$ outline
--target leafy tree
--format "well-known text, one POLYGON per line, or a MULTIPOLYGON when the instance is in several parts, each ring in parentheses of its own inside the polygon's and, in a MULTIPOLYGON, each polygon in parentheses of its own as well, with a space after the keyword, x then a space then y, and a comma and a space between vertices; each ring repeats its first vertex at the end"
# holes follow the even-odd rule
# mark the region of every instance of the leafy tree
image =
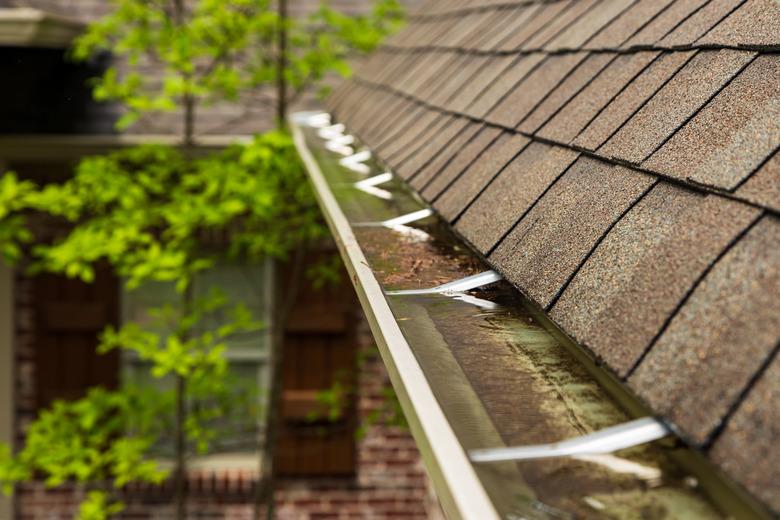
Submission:
MULTIPOLYGON (((217 397, 226 393, 225 340, 233 333, 258 327, 242 307, 229 309, 219 293, 197 298, 192 287, 197 276, 224 259, 294 258, 301 265, 305 242, 324 233, 290 137, 283 130, 287 107, 312 87, 324 92, 330 73, 349 74, 347 59, 355 52, 369 51, 401 22, 397 0, 380 0, 368 16, 344 16, 325 4, 302 20, 288 17, 286 0, 272 4, 265 0, 113 0, 110 14, 91 24, 74 46, 73 56, 80 60, 102 51, 112 52, 116 64, 94 83, 95 99, 118 101, 126 109, 117 126, 124 129, 145 115, 172 111, 181 115, 181 141, 188 149, 196 143, 196 117, 200 107, 217 102, 266 102, 275 105, 279 130, 256 137, 250 144, 234 146, 219 154, 199 159, 172 147, 145 146, 82 160, 69 182, 38 188, 7 173, 0 181, 0 252, 9 260, 16 260, 33 237, 23 222, 24 211, 42 211, 72 223, 72 231, 53 243, 33 246, 34 270, 60 273, 91 282, 96 264, 107 261, 132 289, 149 282, 172 282, 179 295, 179 305, 155 311, 157 319, 168 324, 166 335, 130 323, 119 330, 107 329, 101 339, 100 350, 129 349, 149 363, 154 377, 174 377, 176 384, 172 399, 149 400, 172 406, 175 417, 175 480, 177 518, 184 519, 186 459, 190 444, 205 451, 213 434, 204 425, 219 412, 217 397), (213 312, 232 316, 228 324, 213 330, 199 326, 213 312), (190 407, 191 400, 210 398, 215 407, 190 407), (229 237, 228 245, 208 239, 215 236, 229 237)), ((100 482, 110 480, 118 487, 131 480, 158 481, 163 473, 144 462, 158 430, 129 427, 137 418, 124 418, 131 389, 116 392, 94 391, 79 401, 56 404, 33 424, 23 451, 16 457, 0 453, 0 480, 10 484, 43 473, 51 485, 69 480, 85 483, 89 490, 80 512, 82 519, 108 518, 122 506, 100 482), (68 423, 90 423, 95 433, 74 444, 66 441, 86 434, 75 426, 71 430, 47 428, 49 413, 68 423), (79 468, 63 473, 46 459, 43 440, 58 447, 58 456, 79 468)), ((295 293, 294 284, 272 319, 274 372, 263 468, 268 468, 257 496, 273 513, 273 452, 280 383, 281 328, 295 293)))
POLYGON ((379 0, 368 15, 343 15, 324 2, 310 15, 298 18, 288 17, 287 1, 255 0, 112 0, 113 8, 110 14, 90 25, 85 34, 76 41, 73 52, 76 59, 85 59, 99 51, 109 51, 119 60, 95 84, 96 99, 120 101, 127 111, 119 121, 120 129, 129 126, 144 114, 181 111, 184 143, 193 144, 195 136, 195 120, 198 107, 222 101, 239 102, 243 93, 249 103, 263 103, 276 107, 279 124, 283 125, 287 107, 313 86, 325 91, 323 81, 332 72, 349 75, 348 59, 353 53, 370 51, 388 34, 398 28, 403 16, 398 0, 379 0), (267 88, 257 92, 257 87, 277 87, 276 97, 270 96, 267 88))

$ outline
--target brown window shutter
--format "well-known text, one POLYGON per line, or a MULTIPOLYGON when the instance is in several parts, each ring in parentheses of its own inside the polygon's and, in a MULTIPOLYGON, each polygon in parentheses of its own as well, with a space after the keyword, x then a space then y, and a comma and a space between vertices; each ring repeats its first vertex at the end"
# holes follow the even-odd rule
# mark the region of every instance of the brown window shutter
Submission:
POLYGON ((357 350, 354 323, 349 311, 356 305, 354 294, 344 273, 341 286, 314 290, 307 288, 300 294, 288 320, 285 332, 282 403, 280 412, 282 417, 276 454, 277 470, 281 476, 296 477, 351 476, 355 470, 355 434, 357 423, 353 391, 348 391, 341 415, 335 421, 328 418, 329 408, 318 401, 317 396, 323 391, 332 389, 337 380, 344 388, 353 389, 355 384, 355 367, 357 350))
POLYGON ((116 388, 119 376, 119 356, 117 352, 101 355, 96 352, 99 334, 106 326, 117 322, 118 297, 118 282, 108 268, 98 268, 94 282, 89 284, 55 275, 41 275, 36 277, 34 283, 34 303, 36 326, 35 355, 36 367, 36 405, 38 409, 48 406, 54 399, 75 399, 83 396, 88 388, 95 386, 116 388))

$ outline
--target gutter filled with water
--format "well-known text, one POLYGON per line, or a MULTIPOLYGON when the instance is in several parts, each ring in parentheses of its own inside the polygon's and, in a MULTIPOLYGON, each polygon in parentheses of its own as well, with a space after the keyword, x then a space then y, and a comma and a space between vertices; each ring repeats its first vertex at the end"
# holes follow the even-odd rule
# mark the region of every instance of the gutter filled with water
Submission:
POLYGON ((702 456, 685 447, 659 420, 644 419, 664 432, 661 439, 613 451, 593 448, 586 436, 630 423, 649 414, 626 390, 559 331, 513 287, 502 279, 474 289, 439 292, 422 291, 488 271, 489 267, 451 232, 412 191, 388 172, 339 125, 331 125, 327 114, 299 113, 292 118, 293 131, 322 208, 341 251, 442 506, 448 517, 486 519, 600 518, 685 519, 766 516, 752 499, 718 473, 702 456), (519 447, 523 460, 488 461, 496 448, 519 447), (581 438, 584 446, 557 457, 561 441, 581 438))

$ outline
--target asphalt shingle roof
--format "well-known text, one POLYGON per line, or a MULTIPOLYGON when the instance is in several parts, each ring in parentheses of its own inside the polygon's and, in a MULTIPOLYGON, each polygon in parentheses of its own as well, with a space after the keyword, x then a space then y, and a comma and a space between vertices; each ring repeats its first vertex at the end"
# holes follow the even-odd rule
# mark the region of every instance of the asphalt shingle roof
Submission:
POLYGON ((597 356, 653 408, 675 423, 685 436, 776 512, 780 512, 780 360, 780 245, 780 2, 773 0, 583 0, 537 1, 429 0, 404 30, 383 46, 331 97, 329 109, 429 202, 510 281, 540 306, 570 335, 597 356))

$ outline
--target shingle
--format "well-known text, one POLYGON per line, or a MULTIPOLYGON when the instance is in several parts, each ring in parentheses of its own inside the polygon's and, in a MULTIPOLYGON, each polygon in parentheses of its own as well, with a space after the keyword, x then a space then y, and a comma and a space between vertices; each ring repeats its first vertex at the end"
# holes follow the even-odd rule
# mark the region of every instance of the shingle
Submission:
POLYGON ((347 104, 360 107, 344 121, 349 130, 353 134, 360 131, 368 126, 373 121, 368 117, 373 114, 381 114, 383 111, 383 104, 386 100, 386 93, 382 91, 366 88, 358 91, 352 96, 347 104))
POLYGON ((473 38, 473 33, 483 14, 479 13, 472 13, 463 16, 453 22, 449 22, 449 30, 436 41, 435 40, 434 45, 444 47, 462 47, 468 44, 469 40, 473 38))
POLYGON ((704 195, 663 182, 646 195, 610 232, 577 274, 551 311, 551 317, 580 342, 588 346, 622 377, 632 367, 701 273, 749 223, 759 212, 754 208, 713 195, 704 195))
POLYGON ((770 54, 758 57, 689 122, 644 163, 644 167, 675 177, 730 190, 759 166, 780 143, 780 56, 770 54))
POLYGON ((522 49, 539 49, 544 48, 547 43, 573 25, 587 13, 592 7, 598 3, 598 0, 577 0, 559 14, 521 46, 522 49))
POLYGON ((423 166, 435 157, 437 153, 449 143, 467 124, 467 120, 450 116, 445 116, 445 123, 428 141, 422 148, 415 152, 415 154, 398 166, 395 170, 400 177, 407 179, 416 173, 423 166))
POLYGON ((492 85, 496 78, 516 60, 516 56, 499 56, 490 55, 477 57, 483 61, 483 65, 478 71, 476 75, 463 85, 457 93, 450 101, 448 105, 449 109, 456 112, 464 112, 468 106, 478 98, 482 92, 492 85))
POLYGON ((592 39, 588 41, 585 47, 591 49, 613 49, 618 47, 637 32, 674 0, 656 0, 652 1, 639 1, 635 3, 627 10, 614 20, 598 34, 592 39))
POLYGON ((466 65, 470 60, 471 57, 467 55, 454 55, 452 59, 443 64, 437 69, 431 70, 429 79, 414 92, 413 96, 419 100, 428 101, 440 92, 449 88, 450 82, 450 78, 457 75, 466 65))
POLYGON ((686 433, 688 438, 699 445, 704 444, 780 339, 780 269, 777 261, 780 256, 780 221, 766 217, 754 227, 720 259, 694 291, 629 380, 630 386, 658 412, 670 419, 686 433), (717 387, 712 385, 712 381, 718 381, 717 387))
POLYGON ((474 202, 457 222, 455 227, 476 247, 483 253, 490 251, 496 244, 541 195, 578 157, 578 153, 566 148, 550 146, 539 142, 532 142, 497 177, 474 202))
POLYGON ((614 97, 638 74, 658 56, 659 52, 639 52, 619 56, 610 64, 556 114, 537 133, 542 137, 564 143, 569 143, 607 104, 614 97))
POLYGON ((441 150, 435 158, 421 169, 421 171, 410 180, 411 186, 418 190, 427 185, 430 180, 440 172, 475 135, 483 126, 482 124, 469 121, 468 125, 454 138, 453 138, 445 148, 441 150))
POLYGON ((573 24, 544 46, 546 50, 575 50, 580 48, 591 38, 604 28, 630 6, 634 0, 602 0, 579 16, 573 24))
POLYGON ((775 510, 780 510, 780 454, 777 441, 780 436, 780 356, 775 356, 774 360, 760 378, 734 414, 710 452, 711 458, 740 483, 775 510))
POLYGON ((500 100, 519 82, 531 72, 546 56, 541 53, 537 53, 529 55, 521 56, 513 61, 496 77, 489 83, 485 85, 485 89, 480 94, 466 109, 466 113, 475 118, 482 119, 489 110, 500 100))
MULTIPOLYGON (((411 77, 419 77, 417 70, 422 65, 425 60, 434 58, 432 54, 415 53, 409 54, 399 52, 391 55, 386 61, 387 67, 387 72, 378 79, 377 83, 393 88, 398 89, 398 85, 402 83, 405 85, 409 82, 411 77)), ((362 74, 361 69, 356 69, 354 76, 362 79, 366 79, 362 74)))
POLYGON ((532 20, 544 6, 541 4, 532 4, 530 5, 525 5, 513 11, 500 11, 496 12, 497 20, 502 20, 502 23, 496 23, 492 28, 487 27, 484 36, 476 47, 483 50, 493 50, 500 47, 503 43, 514 37, 519 33, 527 28, 529 24, 529 20, 532 20))
POLYGON ((395 53, 385 50, 379 49, 376 53, 372 53, 364 64, 356 68, 356 76, 369 81, 378 83, 382 83, 397 72, 402 62, 408 62, 411 57, 402 53, 395 53))
POLYGON ((463 48, 470 49, 480 49, 485 48, 487 41, 491 40, 494 36, 493 32, 498 28, 500 29, 511 25, 511 20, 508 20, 505 12, 501 11, 494 11, 492 10, 483 12, 481 21, 475 25, 475 29, 472 36, 469 41, 463 44, 463 48))
POLYGON ((421 194, 425 199, 430 201, 434 199, 462 172, 475 160, 480 157, 482 153, 500 134, 500 130, 493 127, 484 126, 480 131, 470 142, 459 151, 439 174, 422 190, 421 194))
POLYGON ((457 65, 452 73, 447 76, 447 80, 426 101, 435 106, 440 106, 449 108, 449 101, 459 94, 464 85, 468 84, 484 65, 485 61, 485 57, 470 55, 466 55, 457 65))
POLYGON ((747 46, 777 49, 780 44, 780 4, 775 0, 749 0, 737 10, 696 43, 712 45, 747 46))
POLYGON ((569 53, 558 55, 550 55, 533 71, 516 84, 505 90, 506 96, 484 117, 487 121, 513 128, 523 120, 546 95, 562 81, 565 76, 587 57, 587 53, 569 53))
POLYGON ((780 152, 776 151, 773 156, 736 191, 736 195, 756 204, 772 208, 776 211, 780 211, 780 152))
POLYGON ((440 114, 436 112, 422 107, 418 107, 403 121, 388 130, 383 139, 372 147, 379 151, 382 157, 386 159, 392 156, 399 151, 407 149, 415 143, 415 138, 426 131, 438 118, 440 114))
POLYGON ((430 124, 426 126, 419 132, 410 131, 410 137, 404 140, 404 145, 400 147, 396 147, 391 151, 385 150, 385 159, 388 164, 394 168, 398 167, 421 150, 442 131, 448 126, 449 116, 441 113, 436 112, 436 115, 430 124))
POLYGON ((571 74, 567 77, 542 100, 517 128, 522 132, 533 133, 553 115, 568 101, 599 74, 599 72, 615 58, 615 54, 605 53, 596 53, 590 55, 575 68, 571 74))
POLYGON ((600 237, 619 216, 653 181, 652 177, 593 159, 580 157, 521 220, 489 257, 490 262, 497 266, 508 280, 543 307, 547 306, 569 277, 577 268, 600 237))
POLYGON ((425 97, 426 93, 431 90, 431 85, 436 85, 441 83, 448 73, 452 71, 451 67, 459 61, 462 57, 456 53, 448 51, 449 52, 433 52, 425 53, 425 59, 421 61, 417 68, 415 73, 401 83, 396 84, 397 88, 409 95, 420 99, 425 97))
POLYGON ((519 134, 504 133, 485 151, 480 159, 469 166, 446 191, 439 196, 434 206, 444 218, 450 221, 454 219, 504 166, 529 143, 529 139, 519 134))
POLYGON ((645 102, 658 89, 678 70, 682 67, 691 56, 693 52, 676 52, 665 54, 658 58, 643 73, 638 76, 596 116, 574 140, 572 144, 591 150, 595 150, 630 117, 632 113, 641 107, 645 102))
POLYGON ((676 0, 648 24, 621 46, 624 48, 649 46, 655 44, 704 4, 710 0, 676 0))
POLYGON ((497 49, 508 51, 523 48, 524 44, 532 37, 554 21, 560 13, 572 5, 572 0, 564 0, 564 1, 541 4, 541 9, 535 11, 532 18, 515 33, 509 38, 500 44, 497 49))
POLYGON ((652 152, 743 67, 754 57, 753 53, 730 50, 703 51, 698 54, 682 69, 654 96, 611 138, 597 151, 605 156, 618 158, 633 163, 638 164, 648 157, 652 152))
POLYGON ((692 45, 695 41, 717 24, 739 5, 740 0, 710 0, 706 5, 693 14, 665 37, 659 41, 657 45, 664 47, 671 47, 692 45))
POLYGON ((326 101, 326 107, 329 112, 334 113, 342 110, 342 107, 348 107, 344 102, 357 92, 359 94, 360 85, 352 80, 348 80, 338 85, 326 101))
POLYGON ((388 95, 386 104, 377 111, 372 111, 365 125, 359 129, 359 135, 366 143, 378 144, 385 133, 399 124, 412 113, 415 107, 411 102, 404 98, 388 95))

